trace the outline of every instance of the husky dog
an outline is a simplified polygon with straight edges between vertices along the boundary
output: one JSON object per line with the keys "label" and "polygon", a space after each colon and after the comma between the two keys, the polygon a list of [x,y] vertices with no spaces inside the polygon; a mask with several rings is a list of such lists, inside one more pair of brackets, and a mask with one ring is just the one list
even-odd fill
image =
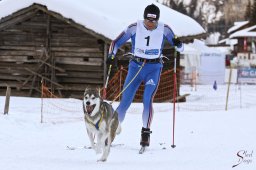
{"label": "husky dog", "polygon": [[[84,117],[85,123],[92,148],[96,151],[96,155],[103,151],[102,157],[97,161],[106,161],[110,151],[110,147],[112,142],[114,139],[116,134],[119,134],[121,130],[120,128],[121,128],[119,124],[117,112],[114,112],[114,111],[111,105],[103,101],[103,100],[100,96],[100,91],[96,89],[86,88],[84,94],[83,103]],[[97,140],[97,142],[95,145],[94,137],[94,135]]]}

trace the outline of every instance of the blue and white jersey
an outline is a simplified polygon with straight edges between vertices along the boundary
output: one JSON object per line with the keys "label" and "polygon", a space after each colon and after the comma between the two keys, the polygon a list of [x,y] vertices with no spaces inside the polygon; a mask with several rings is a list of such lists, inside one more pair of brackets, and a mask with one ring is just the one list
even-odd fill
{"label": "blue and white jersey", "polygon": [[[172,40],[175,36],[172,30],[169,26],[159,22],[158,23],[157,27],[153,30],[148,30],[145,26],[143,20],[140,20],[130,25],[112,42],[110,47],[109,54],[116,54],[118,49],[126,42],[131,38],[132,46],[131,52],[136,56],[139,57],[149,59],[153,59],[158,58],[161,56],[163,47],[164,46],[164,42],[165,38],[173,47],[173,42]],[[179,51],[183,51],[183,44],[182,44],[176,49]]]}

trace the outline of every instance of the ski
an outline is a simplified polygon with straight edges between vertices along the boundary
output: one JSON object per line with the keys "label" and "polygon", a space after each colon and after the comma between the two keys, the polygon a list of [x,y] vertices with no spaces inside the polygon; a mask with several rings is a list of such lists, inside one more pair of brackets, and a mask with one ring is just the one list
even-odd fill
{"label": "ski", "polygon": [[146,148],[145,146],[142,146],[140,150],[139,149],[139,154],[143,154],[145,152]]}
{"label": "ski", "polygon": [[[146,146],[141,146],[140,151],[139,149],[139,154],[143,154],[146,150]],[[165,145],[167,145],[163,142],[159,143],[159,145],[160,145],[162,150],[166,150],[167,149]]]}

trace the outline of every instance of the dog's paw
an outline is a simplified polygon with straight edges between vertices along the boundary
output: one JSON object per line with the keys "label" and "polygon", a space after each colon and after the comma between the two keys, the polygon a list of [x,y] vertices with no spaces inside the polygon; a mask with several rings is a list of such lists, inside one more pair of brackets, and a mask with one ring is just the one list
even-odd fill
{"label": "dog's paw", "polygon": [[99,162],[106,162],[107,160],[108,159],[103,157],[98,160],[96,161]]}

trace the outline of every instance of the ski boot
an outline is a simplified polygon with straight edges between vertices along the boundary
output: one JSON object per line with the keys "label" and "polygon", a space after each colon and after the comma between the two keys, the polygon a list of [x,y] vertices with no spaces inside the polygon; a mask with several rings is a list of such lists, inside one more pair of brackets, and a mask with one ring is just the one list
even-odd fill
{"label": "ski boot", "polygon": [[139,154],[145,153],[144,152],[146,147],[149,146],[150,142],[150,134],[153,132],[148,128],[146,128],[142,127],[141,134],[141,140],[140,142],[141,148],[139,152]]}
{"label": "ski boot", "polygon": [[146,128],[142,127],[141,134],[141,138],[140,145],[144,147],[147,146],[149,146],[150,142],[150,134],[153,132],[148,128]]}

